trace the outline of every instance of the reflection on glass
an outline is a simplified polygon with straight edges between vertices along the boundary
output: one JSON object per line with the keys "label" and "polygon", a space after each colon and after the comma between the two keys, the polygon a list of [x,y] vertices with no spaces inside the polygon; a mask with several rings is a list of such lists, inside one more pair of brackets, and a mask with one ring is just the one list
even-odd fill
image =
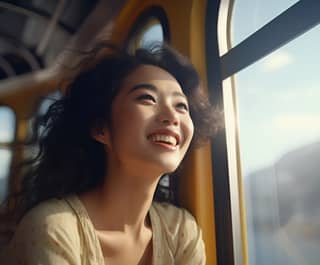
{"label": "reflection on glass", "polygon": [[9,143],[13,141],[14,140],[15,130],[15,115],[11,108],[5,106],[1,106],[0,109],[0,143]]}
{"label": "reflection on glass", "polygon": [[248,238],[250,265],[289,265],[293,264],[314,265],[319,264],[320,256],[320,167],[320,91],[319,86],[320,82],[319,73],[320,55],[318,46],[320,41],[320,27],[316,27],[297,39],[241,72],[236,77],[239,112],[240,148],[244,182],[245,182]]}
{"label": "reflection on glass", "polygon": [[140,47],[145,47],[154,42],[162,42],[164,41],[163,30],[161,25],[159,22],[155,22],[144,31],[141,37],[139,44]]}
{"label": "reflection on glass", "polygon": [[5,149],[0,149],[0,203],[4,198],[7,192],[8,184],[8,178],[9,168],[11,160],[11,153],[9,150]]}
{"label": "reflection on glass", "polygon": [[300,0],[270,0],[266,1],[256,0],[236,0],[234,5],[233,16],[233,36],[232,45],[235,46],[251,35],[253,33],[261,28],[287,9],[297,3]]}

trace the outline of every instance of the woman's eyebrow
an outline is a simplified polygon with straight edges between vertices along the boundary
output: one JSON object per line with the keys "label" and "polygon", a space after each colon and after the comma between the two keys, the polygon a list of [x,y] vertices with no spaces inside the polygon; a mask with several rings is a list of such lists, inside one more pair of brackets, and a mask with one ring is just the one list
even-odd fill
{"label": "woman's eyebrow", "polygon": [[187,96],[183,93],[176,91],[171,94],[174,96],[182,97],[186,99],[187,99]]}
{"label": "woman's eyebrow", "polygon": [[[140,89],[145,89],[153,91],[158,91],[158,88],[155,86],[151,84],[145,83],[141,83],[143,84],[139,84],[132,87],[129,91],[129,93],[133,93],[132,92],[137,90]],[[172,96],[181,97],[185,98],[186,99],[187,99],[186,95],[183,93],[178,91],[174,91],[173,93],[172,91]]]}

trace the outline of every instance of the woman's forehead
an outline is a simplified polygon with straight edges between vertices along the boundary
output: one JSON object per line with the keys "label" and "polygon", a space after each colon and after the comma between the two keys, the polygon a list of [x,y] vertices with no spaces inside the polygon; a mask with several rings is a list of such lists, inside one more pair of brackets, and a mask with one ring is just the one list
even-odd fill
{"label": "woman's forehead", "polygon": [[178,90],[178,87],[181,91],[181,88],[175,77],[165,70],[159,67],[151,65],[142,65],[140,66],[139,66],[134,70],[125,78],[123,83],[125,86],[130,85],[132,85],[142,83],[146,83],[150,82],[153,83],[157,82],[162,83],[169,83],[173,86],[175,86]]}

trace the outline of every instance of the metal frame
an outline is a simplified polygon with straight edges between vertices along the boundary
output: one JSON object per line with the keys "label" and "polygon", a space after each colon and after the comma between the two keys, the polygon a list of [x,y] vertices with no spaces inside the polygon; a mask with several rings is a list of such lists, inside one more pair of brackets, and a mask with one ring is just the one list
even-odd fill
{"label": "metal frame", "polygon": [[[24,47],[22,43],[10,36],[0,31],[0,40],[3,39],[7,42],[6,52],[11,52],[16,54],[22,57],[28,63],[32,70],[33,71],[38,70],[42,67],[41,63],[37,57],[36,59],[36,55],[31,52],[28,48]],[[15,75],[16,74],[14,69],[12,68],[13,71],[11,76]],[[5,60],[2,56],[0,53],[0,58],[2,58],[2,60]],[[10,64],[10,68],[12,66],[11,65],[8,61],[7,63]]]}
{"label": "metal frame", "polygon": [[43,19],[46,21],[50,20],[49,21],[48,26],[45,31],[36,49],[36,53],[39,55],[43,54],[56,27],[59,23],[59,19],[64,9],[65,5],[65,0],[59,0],[57,4],[56,8],[54,12],[51,16],[47,16],[39,14],[37,11],[28,9],[12,4],[4,2],[0,3],[0,8],[4,8],[11,11],[28,16],[33,17],[35,17]]}
{"label": "metal frame", "polygon": [[[221,72],[223,80],[236,73],[255,62],[299,36],[320,23],[320,1],[316,0],[301,0],[288,9],[236,46],[231,49],[221,57]],[[265,45],[261,45],[262,42]]]}
{"label": "metal frame", "polygon": [[65,0],[60,0],[57,4],[57,5],[48,25],[48,26],[43,35],[36,49],[36,53],[39,55],[43,55],[44,52],[49,43],[51,37],[59,21],[60,16],[61,16],[65,6]]}
{"label": "metal frame", "polygon": [[[40,19],[46,21],[50,20],[52,16],[52,14],[43,11],[36,8],[28,7],[29,8],[18,6],[14,4],[3,1],[0,1],[0,9],[2,8],[16,13],[19,14]],[[75,29],[60,21],[58,21],[57,24],[61,29],[71,34],[75,33]]]}
{"label": "metal frame", "polygon": [[[232,223],[231,204],[229,175],[228,168],[227,140],[226,137],[225,130],[221,130],[212,142],[212,157],[214,201],[215,210],[216,242],[217,264],[230,265],[234,265],[234,257]],[[220,106],[222,111],[224,107],[223,100],[221,72],[220,65],[220,60],[218,42],[218,16],[221,10],[221,1],[217,0],[213,0],[207,2],[206,27],[206,50],[207,70],[208,90],[209,88],[210,101],[214,104]]]}

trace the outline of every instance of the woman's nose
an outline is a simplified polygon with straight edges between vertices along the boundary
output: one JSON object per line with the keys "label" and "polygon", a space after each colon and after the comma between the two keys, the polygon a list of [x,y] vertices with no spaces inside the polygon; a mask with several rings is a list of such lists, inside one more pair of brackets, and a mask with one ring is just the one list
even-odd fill
{"label": "woman's nose", "polygon": [[169,106],[163,106],[159,112],[158,118],[160,122],[169,125],[178,125],[179,122],[177,114],[174,108],[173,108]]}

